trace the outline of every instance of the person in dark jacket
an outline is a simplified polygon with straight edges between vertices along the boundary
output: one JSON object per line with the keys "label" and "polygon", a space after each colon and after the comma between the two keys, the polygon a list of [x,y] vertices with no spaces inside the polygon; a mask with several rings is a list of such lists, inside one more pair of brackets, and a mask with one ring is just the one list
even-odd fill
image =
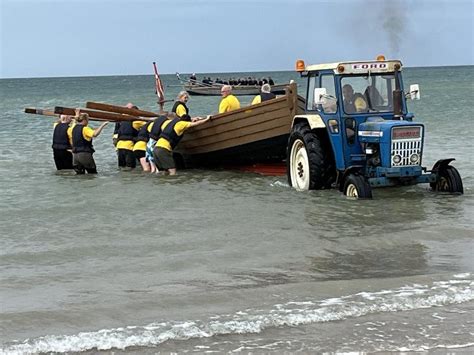
{"label": "person in dark jacket", "polygon": [[73,169],[71,148],[72,150],[71,142],[68,135],[68,131],[72,118],[71,116],[65,115],[60,115],[59,120],[54,124],[53,141],[52,146],[54,159],[57,170],[69,169]]}
{"label": "person in dark jacket", "polygon": [[251,104],[253,105],[256,104],[273,99],[277,96],[275,94],[271,92],[271,86],[268,84],[263,84],[261,88],[261,94],[256,96],[255,97],[252,102]]}
{"label": "person in dark jacket", "polygon": [[176,99],[171,111],[174,113],[183,120],[190,121],[191,117],[189,114],[189,110],[186,104],[187,103],[189,99],[189,95],[187,91],[180,91],[176,98]]}
{"label": "person in dark jacket", "polygon": [[86,170],[90,174],[97,174],[96,165],[93,156],[94,151],[92,143],[92,139],[100,134],[105,126],[110,122],[107,121],[103,122],[98,128],[94,129],[88,126],[89,120],[88,114],[79,112],[77,108],[75,119],[77,123],[72,130],[72,141],[73,163],[73,167],[77,174],[84,174]]}

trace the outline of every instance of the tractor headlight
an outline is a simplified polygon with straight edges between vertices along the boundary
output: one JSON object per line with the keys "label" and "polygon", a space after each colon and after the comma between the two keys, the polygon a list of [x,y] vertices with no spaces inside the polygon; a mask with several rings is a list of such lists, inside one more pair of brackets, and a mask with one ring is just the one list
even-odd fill
{"label": "tractor headlight", "polygon": [[415,153],[414,153],[410,155],[410,159],[409,157],[411,163],[414,164],[418,163],[420,161],[420,157],[419,154]]}
{"label": "tractor headlight", "polygon": [[392,162],[395,164],[399,164],[401,162],[402,158],[400,155],[394,155],[392,158]]}

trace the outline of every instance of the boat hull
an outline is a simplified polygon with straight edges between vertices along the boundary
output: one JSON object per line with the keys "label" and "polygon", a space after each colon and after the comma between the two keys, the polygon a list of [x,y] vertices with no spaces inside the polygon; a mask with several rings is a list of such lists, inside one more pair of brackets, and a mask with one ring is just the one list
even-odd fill
{"label": "boat hull", "polygon": [[261,163],[269,163],[280,162],[286,158],[286,148],[293,119],[295,115],[303,110],[304,104],[303,99],[297,95],[295,83],[287,87],[286,95],[275,99],[222,114],[215,115],[210,122],[190,129],[185,135],[176,150],[178,161],[186,167],[219,167]]}
{"label": "boat hull", "polygon": [[[208,87],[204,86],[196,85],[184,85],[184,89],[191,95],[214,96],[219,96],[222,94],[220,92],[222,85],[216,85]],[[238,96],[252,95],[256,95],[260,94],[260,86],[233,86],[232,94]],[[277,95],[281,95],[285,94],[285,89],[289,84],[279,84],[277,85],[273,85],[271,91],[272,92]]]}

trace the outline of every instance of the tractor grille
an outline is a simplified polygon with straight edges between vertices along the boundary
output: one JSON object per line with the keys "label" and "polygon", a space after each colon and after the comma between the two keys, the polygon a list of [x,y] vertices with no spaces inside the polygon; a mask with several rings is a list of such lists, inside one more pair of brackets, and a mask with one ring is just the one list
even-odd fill
{"label": "tractor grille", "polygon": [[421,165],[422,141],[422,126],[411,126],[409,127],[397,127],[392,130],[391,159],[391,167],[412,166]]}

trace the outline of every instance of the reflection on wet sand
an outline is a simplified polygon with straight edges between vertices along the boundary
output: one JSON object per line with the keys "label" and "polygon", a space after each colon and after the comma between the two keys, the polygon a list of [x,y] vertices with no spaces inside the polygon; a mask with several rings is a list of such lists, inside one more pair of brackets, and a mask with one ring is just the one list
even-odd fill
{"label": "reflection on wet sand", "polygon": [[443,270],[434,270],[433,267],[428,265],[427,247],[419,243],[412,243],[406,245],[394,246],[387,248],[362,250],[351,253],[342,253],[334,251],[330,251],[328,256],[308,257],[309,261],[309,269],[313,274],[313,280],[333,280],[377,278],[399,277],[404,276],[423,275],[435,272],[435,271],[454,272],[458,271],[458,265],[452,265],[448,268],[444,267]]}

